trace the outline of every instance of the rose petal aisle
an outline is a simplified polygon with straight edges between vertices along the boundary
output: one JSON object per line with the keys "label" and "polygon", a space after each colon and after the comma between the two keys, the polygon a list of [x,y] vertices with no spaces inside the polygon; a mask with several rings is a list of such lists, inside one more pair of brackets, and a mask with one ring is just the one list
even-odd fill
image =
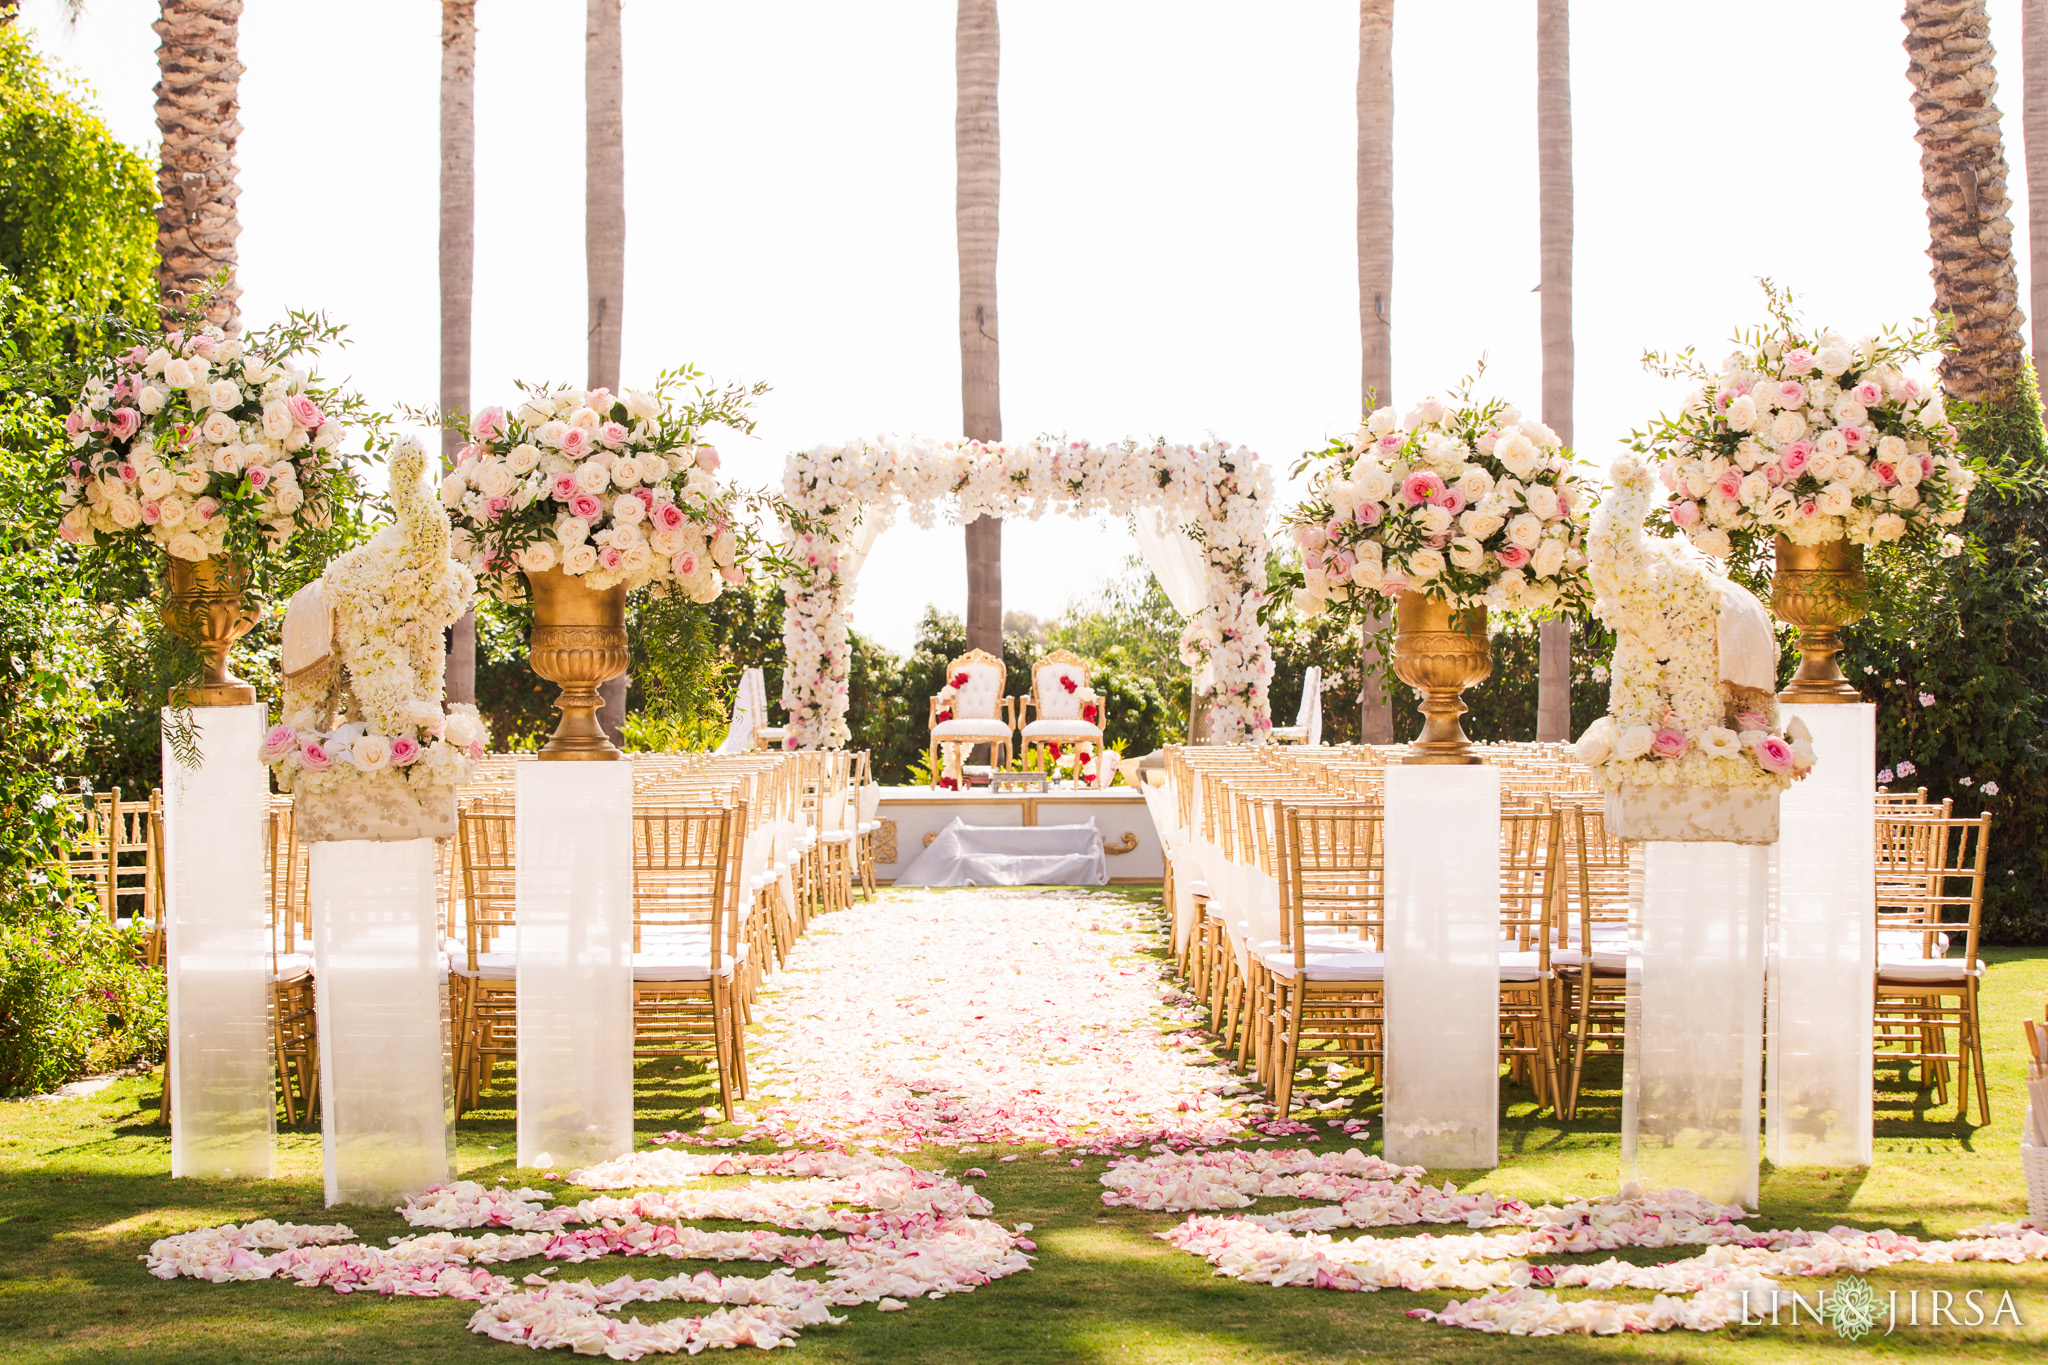
{"label": "rose petal aisle", "polygon": [[1215,1058],[1191,1002],[1147,951],[1159,942],[1153,915],[1112,895],[1060,890],[957,890],[899,893],[816,921],[764,995],[763,1026],[749,1044],[757,1101],[741,1120],[747,1139],[905,1151],[928,1145],[1025,1142],[1101,1151],[1147,1144],[1212,1145],[1244,1136],[1256,1107],[1236,1099],[1245,1083]]}
{"label": "rose petal aisle", "polygon": [[[1885,1230],[1754,1230],[1740,1222],[1745,1210],[1677,1189],[1657,1191],[1633,1183],[1616,1195],[1543,1206],[1426,1183],[1423,1168],[1396,1166],[1353,1149],[1339,1154],[1297,1150],[1176,1152],[1116,1161],[1102,1177],[1104,1205],[1173,1212],[1246,1207],[1262,1197],[1330,1201],[1270,1215],[1194,1216],[1158,1237],[1211,1263],[1218,1275],[1261,1284],[1370,1292],[1384,1289],[1485,1291],[1475,1298],[1409,1311],[1409,1317],[1480,1331],[1532,1336],[1686,1330],[1711,1331],[1771,1314],[1779,1279],[1861,1273],[1893,1264],[2048,1261],[2048,1227],[2006,1222],[1966,1230],[1958,1240],[1922,1239]],[[1533,1257],[1636,1248],[1703,1247],[1699,1256],[1641,1266],[1612,1258],[1590,1265],[1534,1265]],[[1468,1229],[1515,1228],[1511,1233],[1333,1239],[1330,1229],[1461,1223]],[[1650,1303],[1558,1298],[1559,1288],[1656,1291]]]}

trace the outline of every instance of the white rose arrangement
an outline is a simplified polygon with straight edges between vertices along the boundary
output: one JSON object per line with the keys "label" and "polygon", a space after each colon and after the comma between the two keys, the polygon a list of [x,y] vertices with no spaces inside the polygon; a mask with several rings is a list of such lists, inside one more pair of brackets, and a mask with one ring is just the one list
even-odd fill
{"label": "white rose arrangement", "polygon": [[294,314],[289,322],[239,340],[208,324],[175,329],[157,338],[130,331],[130,347],[106,360],[90,377],[64,423],[63,465],[57,473],[60,538],[85,550],[132,556],[140,550],[194,563],[224,555],[251,566],[304,531],[327,528],[333,508],[351,500],[355,483],[350,459],[341,449],[346,422],[364,417],[359,400],[319,383],[296,359],[342,334],[318,315]]}
{"label": "white rose arrangement", "polygon": [[558,569],[600,590],[618,585],[686,595],[692,602],[709,603],[726,588],[746,582],[743,560],[753,540],[736,491],[716,477],[721,459],[714,447],[698,443],[698,429],[711,421],[751,431],[751,423],[739,415],[748,396],[766,386],[708,394],[700,385],[685,402],[680,389],[698,374],[687,367],[661,375],[651,393],[523,387],[526,397],[509,408],[487,407],[466,424],[456,467],[441,481],[439,498],[455,528],[455,553],[504,594],[518,594],[521,574]]}
{"label": "white rose arrangement", "polygon": [[1718,372],[1707,371],[1687,350],[1674,357],[1649,354],[1644,363],[1667,377],[1689,376],[1697,384],[1678,416],[1661,418],[1630,441],[1674,496],[1655,520],[1718,559],[1749,563],[1761,545],[1780,535],[1801,546],[1843,541],[1867,547],[1923,539],[1949,555],[1962,549],[1962,537],[1948,530],[1962,520],[1977,474],[1962,458],[1938,388],[1915,367],[1942,346],[1939,324],[1923,320],[1851,342],[1833,330],[1810,331],[1793,315],[1790,296],[1765,283],[1774,323],[1742,333]]}
{"label": "white rose arrangement", "polygon": [[1287,517],[1302,555],[1304,581],[1293,597],[1297,610],[1310,617],[1335,609],[1361,615],[1410,590],[1456,606],[1563,613],[1586,602],[1584,524],[1593,494],[1573,477],[1573,459],[1551,428],[1497,399],[1480,404],[1469,397],[1469,383],[1447,403],[1431,398],[1400,418],[1390,406],[1373,411],[1359,430],[1303,457],[1295,472],[1314,471],[1311,492]]}

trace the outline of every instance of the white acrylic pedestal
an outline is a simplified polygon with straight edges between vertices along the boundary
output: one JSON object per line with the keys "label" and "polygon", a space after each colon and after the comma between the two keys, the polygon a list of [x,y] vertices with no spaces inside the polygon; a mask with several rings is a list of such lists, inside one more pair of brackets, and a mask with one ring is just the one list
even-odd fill
{"label": "white acrylic pedestal", "polygon": [[1657,1187],[1684,1187],[1710,1199],[1757,1208],[1765,933],[1774,876],[1773,846],[1653,842],[1635,845],[1631,882],[1632,938],[1628,963],[1621,1177]]}
{"label": "white acrylic pedestal", "polygon": [[268,814],[268,772],[258,756],[268,716],[260,705],[192,708],[201,760],[197,768],[183,767],[167,736],[177,719],[165,710],[164,772],[166,973],[170,1040],[167,1073],[172,1115],[172,1176],[270,1178],[274,1173],[275,1094],[270,1009],[272,957],[266,889],[265,843]]}
{"label": "white acrylic pedestal", "polygon": [[1391,1162],[1449,1169],[1489,1169],[1498,1165],[1500,911],[1499,906],[1500,772],[1492,766],[1395,765],[1385,771],[1385,1047],[1384,1156]]}
{"label": "white acrylic pedestal", "polygon": [[517,837],[517,1148],[519,1165],[534,1168],[593,1164],[626,1153],[632,1146],[633,1091],[632,978],[632,764],[617,762],[526,762],[516,767]]}
{"label": "white acrylic pedestal", "polygon": [[392,1204],[453,1176],[453,1120],[446,970],[441,957],[436,897],[437,841],[425,838],[400,842],[322,841],[309,845],[309,895],[313,929],[326,1204]]}
{"label": "white acrylic pedestal", "polygon": [[1868,1166],[1873,1158],[1872,1008],[1876,956],[1874,846],[1875,705],[1781,705],[1781,717],[1800,717],[1812,732],[1818,761],[1809,776],[1786,792],[1782,800],[1778,903],[1770,933],[1764,1150],[1775,1165]]}

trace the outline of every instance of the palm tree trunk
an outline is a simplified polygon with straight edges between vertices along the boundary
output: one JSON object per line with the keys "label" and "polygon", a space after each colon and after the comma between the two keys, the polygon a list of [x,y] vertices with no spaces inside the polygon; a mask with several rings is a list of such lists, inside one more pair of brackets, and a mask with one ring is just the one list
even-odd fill
{"label": "palm tree trunk", "polygon": [[2037,370],[2048,351],[2048,0],[2022,0],[2023,131],[2024,152],[2029,201],[2030,300],[2032,324],[2032,350]]}
{"label": "palm tree trunk", "polygon": [[[961,377],[964,433],[970,440],[1001,440],[996,274],[1000,172],[998,106],[999,38],[996,0],[959,0],[956,24],[956,226],[960,289]],[[968,647],[1002,657],[1001,520],[982,516],[965,525],[965,542],[968,589],[966,639]]]}
{"label": "palm tree trunk", "polygon": [[[1393,0],[1360,0],[1360,38],[1357,92],[1357,241],[1362,362],[1361,383],[1362,407],[1367,411],[1392,403],[1391,304],[1393,276],[1393,91],[1392,76]],[[1383,681],[1384,659],[1373,640],[1386,623],[1383,613],[1367,623],[1361,639],[1361,739],[1368,743],[1394,743],[1393,698]]]}
{"label": "palm tree trunk", "polygon": [[[443,0],[443,50],[440,115],[441,153],[439,267],[441,317],[440,396],[443,424],[444,467],[452,469],[461,438],[448,418],[470,406],[474,245],[474,116],[475,0]],[[451,631],[446,672],[446,691],[449,702],[475,702],[476,625],[473,607],[460,618]]]}
{"label": "palm tree trunk", "polygon": [[1943,384],[1950,396],[1970,402],[2003,400],[2022,371],[2023,354],[2004,153],[1995,93],[1994,55],[1984,0],[1908,0],[1903,17],[1929,227],[1935,308],[1953,320],[1953,346],[1941,363]]}
{"label": "palm tree trunk", "polygon": [[238,118],[238,80],[244,69],[237,57],[237,36],[243,0],[162,0],[160,18],[151,25],[160,38],[156,114],[161,137],[158,284],[165,313],[178,313],[184,298],[197,293],[223,270],[229,273],[207,304],[206,318],[230,332],[239,331],[238,301],[240,290],[233,276],[239,232],[235,148],[242,127]]}
{"label": "palm tree trunk", "polygon": [[[1537,128],[1539,163],[1540,292],[1543,419],[1569,447],[1573,439],[1574,343],[1572,325],[1573,255],[1573,187],[1568,0],[1537,0]],[[1571,738],[1570,656],[1571,630],[1568,618],[1543,621],[1539,635],[1539,690],[1536,740],[1559,743]]]}
{"label": "palm tree trunk", "polygon": [[[588,0],[586,43],[586,257],[588,292],[588,384],[618,392],[620,378],[625,250],[624,171],[621,0]],[[597,717],[612,743],[623,746],[622,731],[629,677],[621,675],[601,687],[603,702]]]}

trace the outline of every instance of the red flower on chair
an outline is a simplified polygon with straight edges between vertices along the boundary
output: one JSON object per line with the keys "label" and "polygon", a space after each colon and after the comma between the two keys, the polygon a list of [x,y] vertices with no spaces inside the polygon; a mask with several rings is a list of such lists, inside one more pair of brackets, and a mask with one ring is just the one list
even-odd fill
{"label": "red flower on chair", "polygon": [[1078,685],[1074,678],[1068,675],[1063,674],[1060,678],[1060,682],[1065,691],[1071,694],[1075,693],[1078,689]]}
{"label": "red flower on chair", "polygon": [[953,790],[958,791],[959,785],[955,778],[948,776],[943,776],[938,779],[937,785],[940,789]]}
{"label": "red flower on chair", "polygon": [[946,710],[938,713],[937,718],[937,723],[943,723],[951,721],[954,717],[954,713],[950,710]]}
{"label": "red flower on chair", "polygon": [[1062,746],[1057,742],[1049,742],[1047,746],[1050,758],[1057,761],[1062,755]]}
{"label": "red flower on chair", "polygon": [[954,676],[950,681],[950,685],[955,688],[962,688],[968,685],[970,678],[968,673],[963,670]]}
{"label": "red flower on chair", "polygon": [[1100,716],[1100,708],[1099,703],[1091,702],[1082,707],[1082,717],[1088,724],[1099,724]]}

